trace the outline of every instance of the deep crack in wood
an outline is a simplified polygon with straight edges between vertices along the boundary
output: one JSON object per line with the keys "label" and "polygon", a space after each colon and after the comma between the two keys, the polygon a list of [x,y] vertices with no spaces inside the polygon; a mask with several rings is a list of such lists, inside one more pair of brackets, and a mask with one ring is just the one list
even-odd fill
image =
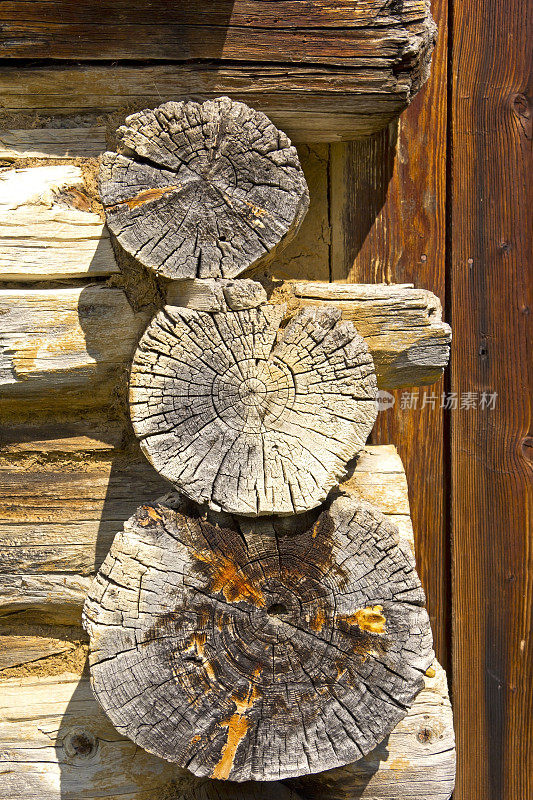
{"label": "deep crack in wood", "polygon": [[117,729],[145,749],[185,767],[197,775],[238,781],[283,779],[345,765],[365,755],[394,728],[424,684],[424,674],[433,660],[431,633],[422,590],[408,544],[400,541],[397,529],[375,508],[341,494],[327,507],[297,517],[249,520],[216,513],[200,516],[197,506],[172,494],[161,503],[140,508],[119,533],[92,586],[84,610],[84,624],[91,637],[91,674],[94,693]]}
{"label": "deep crack in wood", "polygon": [[264,114],[225,97],[203,102],[168,102],[153,110],[146,110],[127,117],[125,125],[118,129],[118,153],[106,152],[101,160],[100,191],[109,226],[123,247],[144,265],[169,278],[216,277],[234,277],[253,264],[266,263],[274,258],[279,245],[286,244],[297,231],[309,205],[309,194],[297,153],[287,136],[276,128]]}
{"label": "deep crack in wood", "polygon": [[226,294],[231,303],[255,302],[256,307],[210,313],[168,305],[156,315],[141,340],[133,362],[130,383],[130,409],[134,428],[143,450],[157,471],[187,496],[214,509],[246,515],[287,514],[305,511],[321,503],[346,472],[347,465],[363,448],[377,416],[376,379],[371,353],[351,322],[341,320],[337,308],[312,308],[301,310],[284,329],[279,330],[285,306],[271,305],[237,287],[255,283],[236,280]]}

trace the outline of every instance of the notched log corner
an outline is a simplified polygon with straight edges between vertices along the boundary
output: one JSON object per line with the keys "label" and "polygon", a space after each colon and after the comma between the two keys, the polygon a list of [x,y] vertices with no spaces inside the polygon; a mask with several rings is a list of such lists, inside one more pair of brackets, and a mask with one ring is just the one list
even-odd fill
{"label": "notched log corner", "polygon": [[273,259],[279,246],[288,242],[297,231],[309,205],[309,193],[297,153],[287,136],[276,128],[265,115],[227,97],[203,102],[168,102],[156,108],[131,115],[118,131],[118,153],[106,152],[101,162],[100,189],[108,224],[122,246],[141,263],[167,278],[234,277],[253,264],[266,263]]}
{"label": "notched log corner", "polygon": [[[281,330],[285,306],[268,304],[261,286],[251,281],[210,281],[212,304],[207,312],[167,304],[155,317],[141,339],[133,361],[130,382],[130,410],[134,429],[142,448],[155,469],[189,497],[212,508],[245,515],[290,514],[316,507],[346,472],[347,465],[363,448],[377,416],[375,376],[371,354],[351,322],[340,320],[340,312],[334,307],[303,309]],[[202,300],[198,293],[190,302]]]}
{"label": "notched log corner", "polygon": [[251,520],[216,514],[199,515],[197,507],[173,494],[161,503],[142,507],[117,536],[85,603],[84,620],[91,639],[91,673],[94,692],[117,729],[146,749],[199,775],[237,781],[282,779],[344,765],[368,753],[405,715],[423,684],[424,674],[433,660],[431,634],[423,594],[408,546],[399,541],[398,531],[376,510],[341,494],[327,508],[294,517]]}

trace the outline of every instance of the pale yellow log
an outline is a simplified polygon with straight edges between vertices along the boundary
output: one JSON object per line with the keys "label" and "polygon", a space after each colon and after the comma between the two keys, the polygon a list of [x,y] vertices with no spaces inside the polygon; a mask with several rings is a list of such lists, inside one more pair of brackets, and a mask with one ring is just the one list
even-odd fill
{"label": "pale yellow log", "polygon": [[149,318],[147,313],[134,312],[122,290],[101,285],[88,285],[74,288],[24,290],[6,289],[0,290],[0,401],[15,398],[33,398],[36,406],[46,406],[47,396],[53,393],[55,406],[102,405],[109,400],[121,376],[120,370],[128,371],[135,346]]}
{"label": "pale yellow log", "polygon": [[109,275],[118,271],[107,231],[100,215],[91,209],[91,204],[85,193],[81,168],[70,164],[6,170],[0,174],[0,280],[27,281]]}

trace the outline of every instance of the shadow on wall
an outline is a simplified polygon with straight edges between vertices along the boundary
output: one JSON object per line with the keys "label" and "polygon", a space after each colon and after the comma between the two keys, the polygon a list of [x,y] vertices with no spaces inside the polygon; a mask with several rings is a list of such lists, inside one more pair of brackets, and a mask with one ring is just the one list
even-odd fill
{"label": "shadow on wall", "polygon": [[[399,124],[398,119],[383,130],[363,139],[331,145],[330,212],[332,223],[332,261],[331,270],[332,280],[353,282],[361,279],[354,269],[355,262],[386,201],[394,169],[397,148]],[[365,281],[369,280],[370,264],[361,264],[366,276]]]}

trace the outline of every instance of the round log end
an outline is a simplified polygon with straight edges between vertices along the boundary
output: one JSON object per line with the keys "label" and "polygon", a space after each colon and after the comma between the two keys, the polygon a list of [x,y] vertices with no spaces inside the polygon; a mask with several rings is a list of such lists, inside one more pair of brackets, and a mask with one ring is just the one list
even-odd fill
{"label": "round log end", "polygon": [[264,114],[225,96],[204,102],[168,102],[153,110],[145,110],[129,116],[118,132],[118,153],[106,152],[102,158],[99,185],[108,225],[124,249],[144,265],[169,278],[235,277],[250,266],[270,260],[281,243],[287,243],[297,231],[309,205],[309,194],[297,153],[287,136],[276,128]]}
{"label": "round log end", "polygon": [[338,308],[311,308],[302,310],[286,327],[281,327],[285,307],[257,301],[261,304],[238,311],[205,312],[168,305],[155,316],[140,342],[133,363],[130,382],[130,408],[133,425],[143,450],[157,471],[190,498],[213,509],[250,516],[299,513],[318,506],[346,472],[347,465],[364,446],[376,418],[376,379],[371,354],[351,322],[341,321]]}
{"label": "round log end", "polygon": [[201,776],[237,781],[282,779],[343,766],[367,754],[403,718],[424,681],[424,674],[433,660],[431,633],[422,590],[408,549],[399,540],[398,531],[376,509],[340,495],[325,508],[296,517],[250,520],[219,514],[199,515],[196,506],[175,495],[154,506],[142,506],[117,537],[92,586],[84,610],[84,623],[91,639],[91,676],[94,693],[118,730],[144,748]]}

